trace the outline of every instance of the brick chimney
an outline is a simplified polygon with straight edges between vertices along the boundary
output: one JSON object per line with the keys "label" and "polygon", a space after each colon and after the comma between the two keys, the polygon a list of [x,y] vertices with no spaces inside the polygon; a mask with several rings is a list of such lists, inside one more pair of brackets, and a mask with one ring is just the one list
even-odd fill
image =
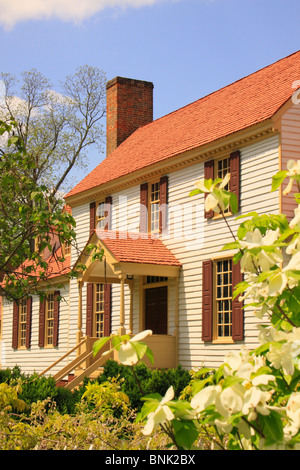
{"label": "brick chimney", "polygon": [[107,130],[106,140],[107,138],[106,151],[108,156],[114,150],[136,130],[140,127],[153,121],[153,83],[151,82],[137,80],[120,77],[116,77],[108,82],[106,86],[107,94],[107,114],[106,116],[107,122],[106,126]]}

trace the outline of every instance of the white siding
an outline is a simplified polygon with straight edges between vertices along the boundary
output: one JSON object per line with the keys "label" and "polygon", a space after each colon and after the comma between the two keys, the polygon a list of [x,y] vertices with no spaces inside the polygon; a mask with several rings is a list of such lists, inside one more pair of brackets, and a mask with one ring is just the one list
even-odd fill
{"label": "white siding", "polygon": [[[169,175],[169,209],[170,219],[169,236],[164,237],[165,243],[181,262],[183,266],[179,286],[179,361],[184,367],[195,368],[203,365],[215,367],[221,363],[225,351],[240,347],[240,344],[204,344],[201,340],[202,280],[202,261],[225,253],[220,251],[224,244],[233,240],[222,218],[213,220],[204,220],[203,196],[188,197],[194,186],[195,181],[204,177],[204,167],[202,162],[192,166]],[[272,176],[278,169],[278,140],[276,136],[241,150],[241,209],[244,214],[254,210],[260,213],[268,212],[279,213],[278,193],[270,193]],[[257,344],[257,332],[256,328],[257,320],[249,311],[245,312],[245,342],[250,348]],[[232,215],[228,219],[231,226],[235,232],[239,224]]]}
{"label": "white siding", "polygon": [[[60,303],[59,326],[59,341],[57,347],[41,348],[38,345],[39,331],[39,297],[33,296],[32,312],[31,349],[12,349],[13,305],[11,302],[4,301],[3,329],[3,333],[1,353],[1,368],[12,368],[17,365],[21,368],[21,371],[25,373],[42,372],[48,366],[54,362],[68,351],[70,342],[69,333],[70,329],[69,318],[69,291],[68,284],[59,290],[63,298]],[[52,370],[52,373],[58,372],[59,366]]]}
{"label": "white siding", "polygon": [[[189,192],[194,189],[194,182],[204,177],[204,163],[198,163],[169,174],[169,233],[163,236],[164,242],[181,262],[183,266],[179,282],[179,361],[185,368],[197,368],[203,365],[216,366],[221,363],[225,351],[234,348],[239,348],[241,344],[231,345],[204,344],[201,339],[202,261],[225,253],[221,251],[223,244],[231,240],[230,234],[222,218],[208,221],[204,217],[203,196],[190,197]],[[44,350],[38,348],[38,303],[34,303],[32,334],[32,346],[30,351],[15,351],[11,350],[12,307],[4,307],[3,341],[6,367],[12,367],[18,363],[23,370],[30,371],[34,369],[39,371],[54,361],[68,349],[72,348],[76,342],[78,310],[78,291],[76,279],[70,282],[70,300],[62,304],[60,318],[60,334],[58,349]],[[241,209],[244,214],[254,210],[260,213],[269,212],[278,213],[279,209],[278,193],[270,193],[272,175],[278,170],[278,137],[273,137],[241,149]],[[136,186],[127,190],[113,194],[112,217],[112,229],[119,230],[137,231],[139,226],[140,186]],[[82,250],[89,237],[89,204],[84,204],[72,210],[76,223],[78,249]],[[249,310],[245,313],[245,344],[252,348],[257,344],[256,320]],[[112,333],[119,328],[120,297],[120,286],[115,284],[112,293]],[[169,291],[169,333],[172,334],[175,326],[175,282],[171,279]],[[139,279],[134,279],[133,332],[138,332],[140,289]],[[126,311],[126,320],[125,325],[128,330],[130,290],[126,287],[125,307]],[[83,332],[85,335],[86,290],[84,285],[83,294]],[[238,224],[231,215],[228,220],[235,231]],[[78,254],[77,250],[72,250],[72,263],[76,261]],[[69,299],[67,290],[65,299]]]}

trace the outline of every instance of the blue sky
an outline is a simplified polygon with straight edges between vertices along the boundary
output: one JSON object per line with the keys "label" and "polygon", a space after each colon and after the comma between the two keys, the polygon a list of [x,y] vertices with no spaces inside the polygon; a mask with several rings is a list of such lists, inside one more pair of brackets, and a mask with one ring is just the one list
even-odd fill
{"label": "blue sky", "polygon": [[[300,11],[300,0],[24,0],[0,0],[0,57],[1,71],[17,74],[35,67],[55,84],[74,72],[76,67],[85,64],[96,66],[105,71],[109,80],[117,75],[154,82],[154,118],[158,118],[300,49],[299,23]],[[92,156],[91,167],[95,166],[97,157]]]}

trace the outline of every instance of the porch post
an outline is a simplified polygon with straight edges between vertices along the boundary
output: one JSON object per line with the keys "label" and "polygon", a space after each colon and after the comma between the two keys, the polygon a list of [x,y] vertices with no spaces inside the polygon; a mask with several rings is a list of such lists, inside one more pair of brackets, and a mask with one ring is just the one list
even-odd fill
{"label": "porch post", "polygon": [[78,280],[78,318],[77,337],[77,345],[79,344],[82,338],[82,296],[83,280]]}
{"label": "porch post", "polygon": [[176,292],[175,290],[175,327],[174,331],[175,341],[175,365],[177,366],[179,362],[179,279],[177,276],[175,279]]}
{"label": "porch post", "polygon": [[118,332],[121,336],[122,335],[126,334],[126,330],[124,326],[125,320],[125,294],[124,290],[125,286],[125,275],[123,274],[122,273],[119,277],[121,282],[120,305],[120,326]]}
{"label": "porch post", "polygon": [[130,296],[130,305],[129,322],[129,332],[130,336],[132,334],[133,326],[133,281],[131,281],[129,282]]}

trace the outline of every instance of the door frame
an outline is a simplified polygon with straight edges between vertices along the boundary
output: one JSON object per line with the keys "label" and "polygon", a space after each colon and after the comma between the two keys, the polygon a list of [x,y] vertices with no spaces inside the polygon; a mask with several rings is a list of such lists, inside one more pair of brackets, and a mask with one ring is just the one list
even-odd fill
{"label": "door frame", "polygon": [[145,293],[148,289],[166,286],[167,288],[167,334],[169,334],[169,278],[166,278],[166,280],[155,282],[147,283],[147,276],[140,276],[140,294],[139,317],[140,331],[145,330],[146,308],[146,297]]}

